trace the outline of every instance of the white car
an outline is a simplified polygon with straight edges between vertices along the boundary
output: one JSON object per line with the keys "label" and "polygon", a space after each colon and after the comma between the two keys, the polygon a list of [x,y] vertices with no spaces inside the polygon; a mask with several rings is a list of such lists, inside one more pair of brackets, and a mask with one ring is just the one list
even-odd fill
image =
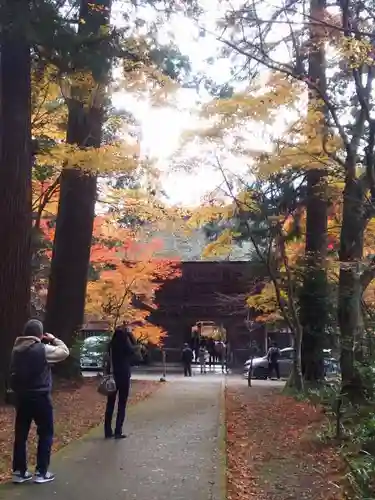
{"label": "white car", "polygon": [[[291,346],[280,350],[281,355],[279,359],[279,364],[280,376],[284,378],[289,376],[291,369],[293,360],[294,350]],[[267,355],[260,357],[254,357],[252,364],[252,378],[259,379],[266,379],[268,375],[268,360]],[[251,359],[248,359],[244,365],[244,375],[247,379],[251,364]]]}
{"label": "white car", "polygon": [[[294,353],[294,347],[288,347],[280,350],[279,367],[281,378],[288,378],[291,372],[292,368]],[[266,379],[268,375],[268,362],[267,355],[260,357],[253,358],[252,371],[252,378],[257,379]],[[324,357],[325,376],[329,378],[337,375],[340,371],[338,362],[335,358],[331,357],[331,349],[323,349]],[[248,359],[244,365],[244,375],[247,379],[248,377],[251,364],[251,359]]]}

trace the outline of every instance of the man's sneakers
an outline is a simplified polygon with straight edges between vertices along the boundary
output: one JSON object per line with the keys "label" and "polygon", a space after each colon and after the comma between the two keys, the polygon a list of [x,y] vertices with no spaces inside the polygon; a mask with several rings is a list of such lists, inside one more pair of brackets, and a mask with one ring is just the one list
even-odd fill
{"label": "man's sneakers", "polygon": [[33,478],[34,477],[34,483],[38,484],[42,484],[51,482],[55,479],[55,475],[51,472],[47,472],[43,474],[36,472],[34,476],[29,472],[27,471],[23,474],[18,471],[14,471],[12,477],[12,482],[15,484],[22,484],[28,482],[30,482]]}
{"label": "man's sneakers", "polygon": [[12,482],[15,484],[22,484],[30,481],[33,479],[33,475],[29,472],[27,470],[24,474],[20,473],[22,472],[16,471],[12,473]]}
{"label": "man's sneakers", "polygon": [[55,475],[52,473],[48,471],[44,474],[42,474],[38,472],[35,474],[34,481],[37,484],[42,484],[51,482],[55,479]]}

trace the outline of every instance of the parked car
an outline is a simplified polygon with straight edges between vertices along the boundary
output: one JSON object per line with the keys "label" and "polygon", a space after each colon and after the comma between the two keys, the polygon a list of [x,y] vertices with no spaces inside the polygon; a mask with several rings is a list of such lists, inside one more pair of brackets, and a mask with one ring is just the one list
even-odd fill
{"label": "parked car", "polygon": [[[281,355],[279,361],[280,376],[283,378],[288,378],[292,370],[294,351],[294,347],[288,347],[280,350]],[[268,363],[267,354],[266,356],[254,358],[252,366],[252,378],[257,379],[266,379],[268,375]],[[331,350],[325,349],[324,351],[324,364],[326,377],[336,376],[339,372],[339,364],[337,360],[331,356]],[[248,359],[244,365],[244,375],[247,379],[248,377],[251,364],[251,359]]]}
{"label": "parked car", "polygon": [[[291,346],[280,350],[281,355],[279,361],[280,377],[288,377],[290,373],[292,365],[293,359],[294,350]],[[252,377],[256,379],[266,379],[268,375],[268,362],[267,355],[261,357],[257,357],[253,359],[252,368]],[[248,359],[244,365],[244,374],[247,379],[251,364],[251,359]]]}
{"label": "parked car", "polygon": [[104,356],[107,350],[107,347],[110,339],[110,335],[102,335],[98,336],[94,336],[86,338],[83,342],[80,351],[80,366],[82,370],[86,370],[90,369],[101,370],[104,368]]}

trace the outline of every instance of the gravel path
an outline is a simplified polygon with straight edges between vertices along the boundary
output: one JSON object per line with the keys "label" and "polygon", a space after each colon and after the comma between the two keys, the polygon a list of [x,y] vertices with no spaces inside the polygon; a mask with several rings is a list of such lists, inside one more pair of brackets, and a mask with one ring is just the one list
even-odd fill
{"label": "gravel path", "polygon": [[191,379],[168,382],[150,398],[129,410],[126,428],[128,438],[123,441],[103,440],[100,433],[96,431],[82,441],[73,444],[55,456],[51,467],[57,476],[55,482],[47,485],[34,485],[8,486],[0,489],[0,498],[26,500],[167,500],[225,500],[225,478],[223,400],[223,379],[210,380],[195,377]]}

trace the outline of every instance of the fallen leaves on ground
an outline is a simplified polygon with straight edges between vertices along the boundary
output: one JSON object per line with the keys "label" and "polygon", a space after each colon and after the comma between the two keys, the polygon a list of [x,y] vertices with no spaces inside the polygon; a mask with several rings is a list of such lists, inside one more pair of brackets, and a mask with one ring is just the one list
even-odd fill
{"label": "fallen leaves on ground", "polygon": [[228,500],[338,500],[343,498],[339,483],[343,473],[342,464],[335,450],[318,442],[316,432],[322,424],[324,417],[319,409],[305,402],[297,402],[294,398],[283,395],[277,389],[267,386],[254,386],[250,388],[238,385],[227,387],[226,392],[228,474]]}
{"label": "fallen leaves on ground", "polygon": [[[97,392],[97,380],[86,380],[83,385],[61,384],[53,393],[55,434],[53,452],[84,435],[91,429],[103,423],[106,399]],[[0,406],[0,483],[9,479],[11,468],[11,460],[13,441],[14,417],[14,409],[9,406]],[[131,393],[129,403],[133,404],[147,398],[161,385],[157,382],[145,381],[132,381]],[[36,447],[36,434],[34,426],[30,434],[29,454],[31,461],[35,455]]]}

